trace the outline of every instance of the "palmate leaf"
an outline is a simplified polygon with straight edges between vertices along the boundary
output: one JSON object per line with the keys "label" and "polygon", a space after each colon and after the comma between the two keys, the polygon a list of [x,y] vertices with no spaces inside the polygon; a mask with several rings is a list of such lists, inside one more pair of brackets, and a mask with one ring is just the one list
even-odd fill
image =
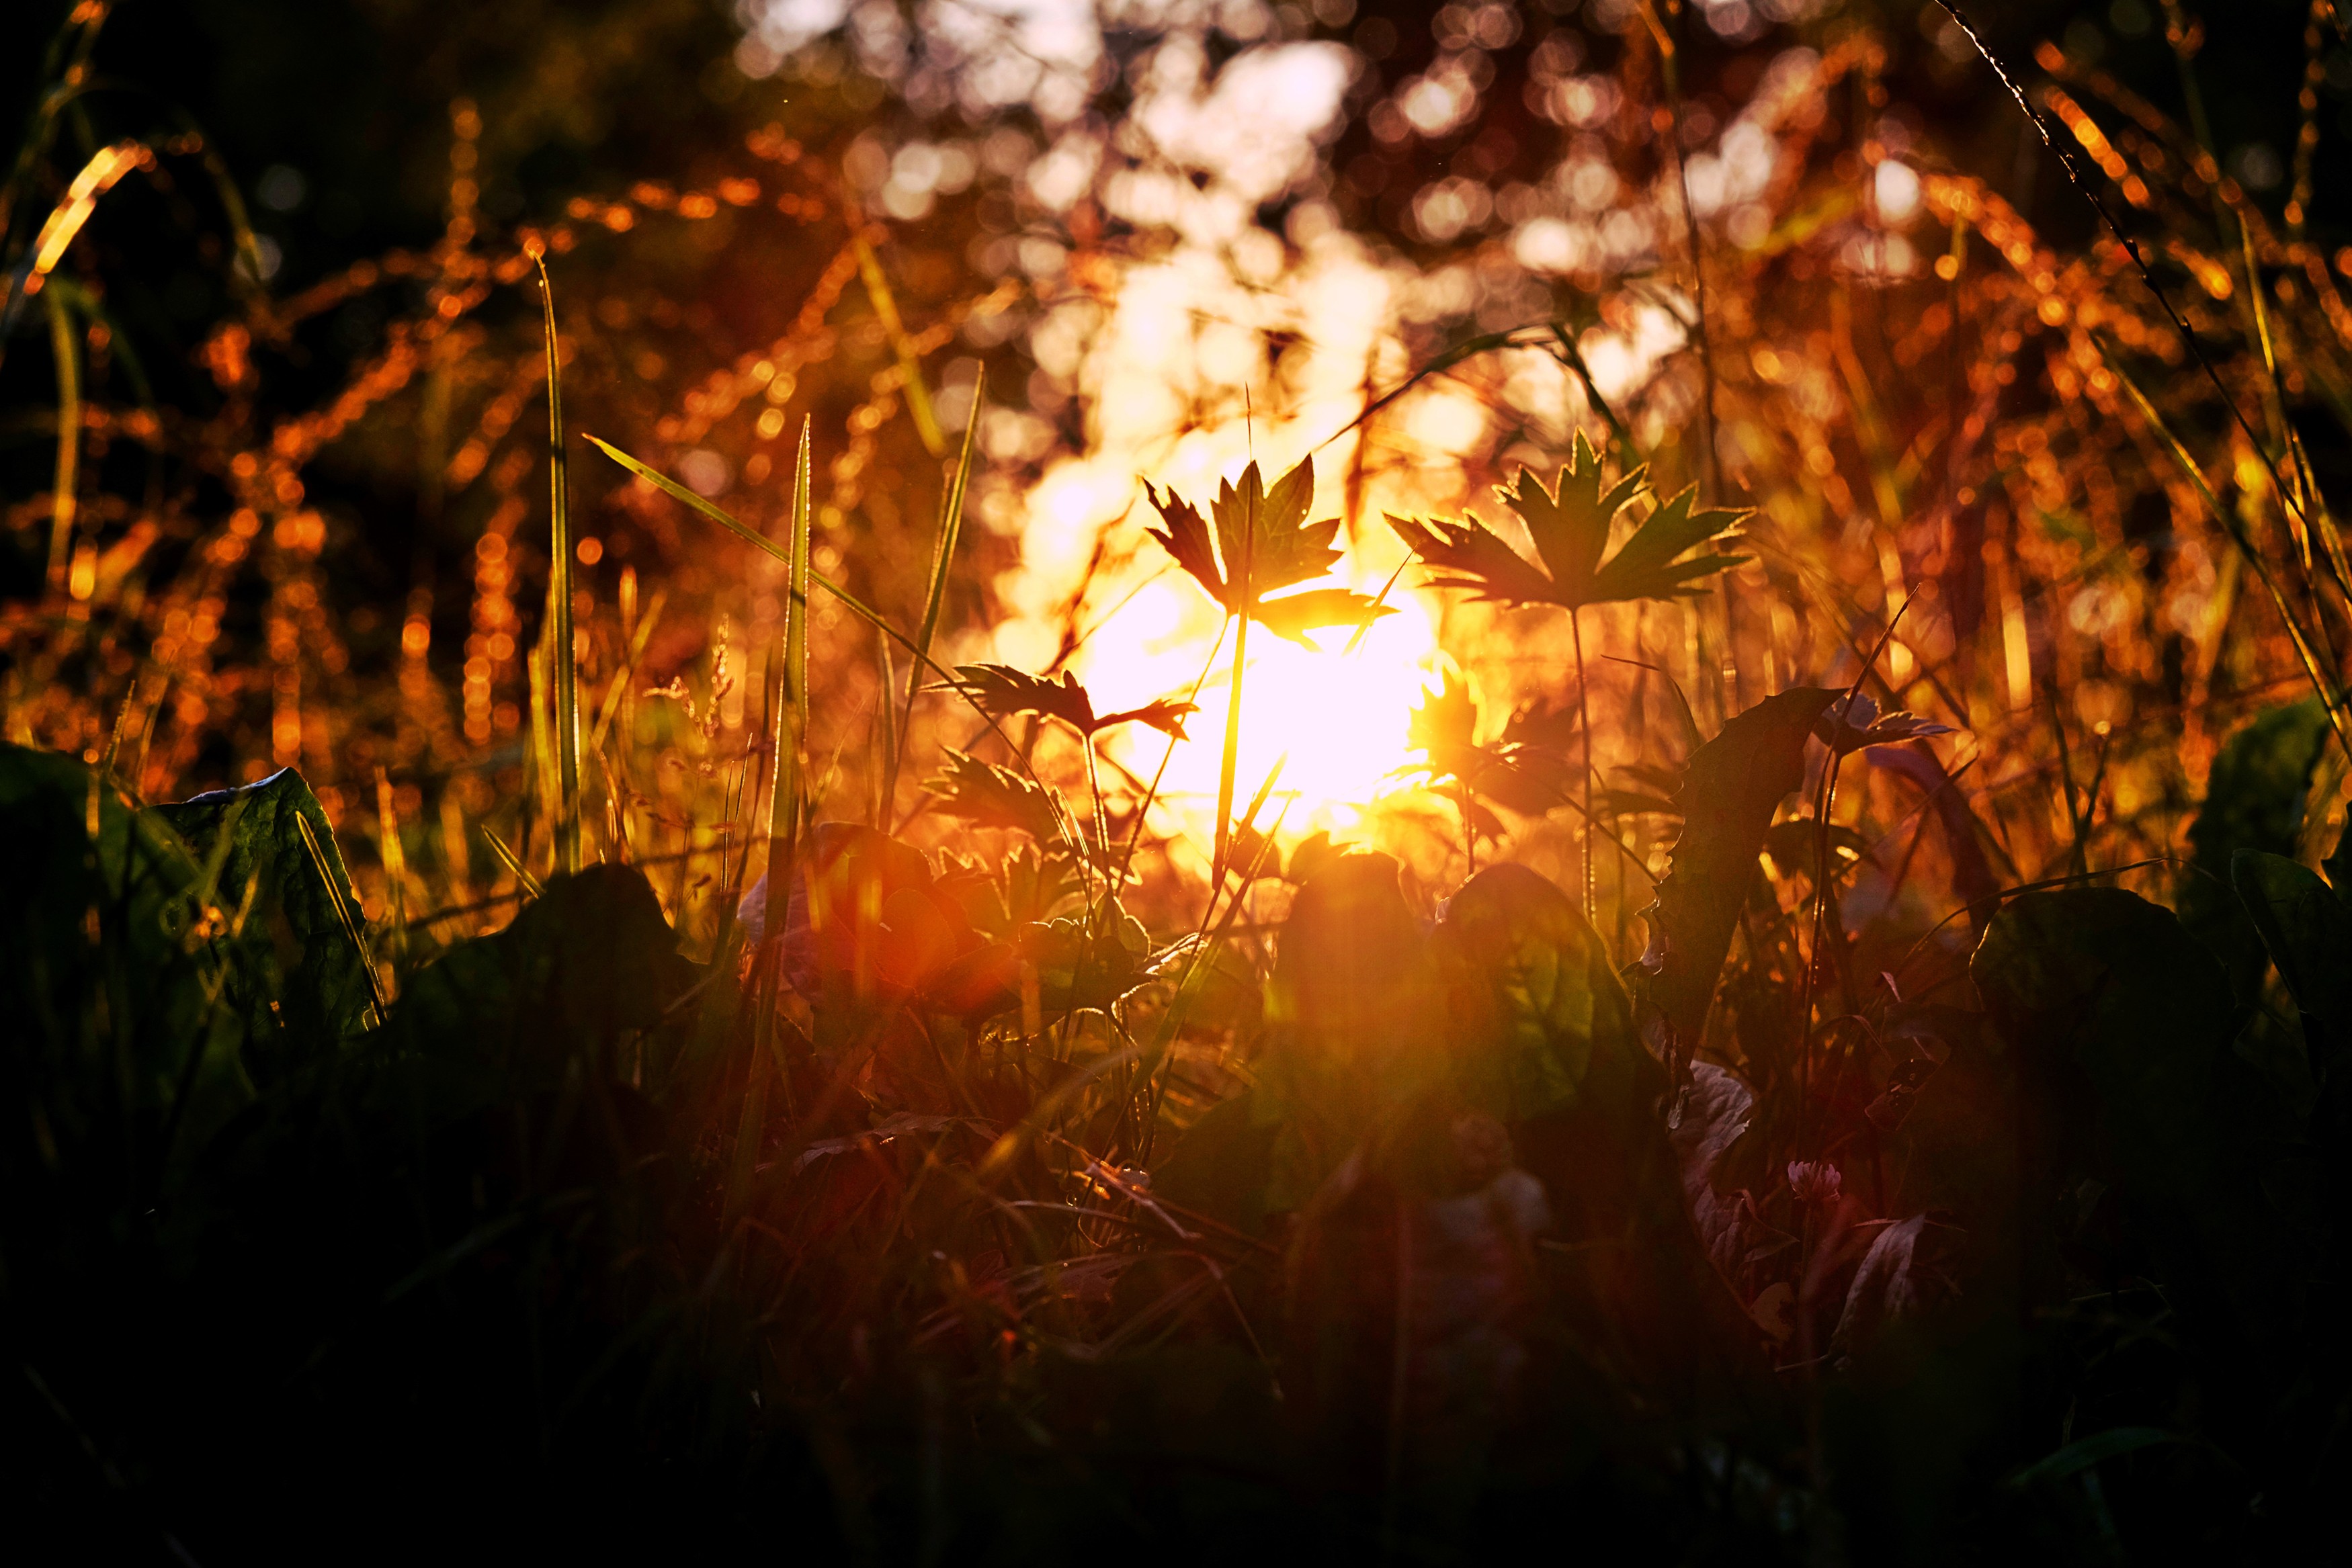
{"label": "palmate leaf", "polygon": [[1696,486],[1657,503],[1612,558],[1601,560],[1615,518],[1637,498],[1654,496],[1643,466],[1604,489],[1600,459],[1584,434],[1578,433],[1571,461],[1550,489],[1524,466],[1512,485],[1497,487],[1496,496],[1520,517],[1536,549],[1539,562],[1530,562],[1472,515],[1454,521],[1388,517],[1391,526],[1433,571],[1433,585],[1469,591],[1481,599],[1513,604],[1547,604],[1574,610],[1587,604],[1686,596],[1698,591],[1697,583],[1748,559],[1716,553],[1677,559],[1703,544],[1727,538],[1747,512],[1717,508],[1696,509]]}
{"label": "palmate leaf", "polygon": [[1097,716],[1089,695],[1066,670],[1058,683],[1002,664],[957,665],[955,681],[938,684],[927,689],[956,691],[971,699],[988,716],[1000,719],[1032,711],[1062,720],[1087,737],[1123,723],[1140,723],[1183,739],[1185,717],[1198,711],[1197,704],[1162,698],[1136,708]]}
{"label": "palmate leaf", "polygon": [[1368,596],[1338,588],[1316,589],[1271,600],[1265,596],[1328,574],[1341,556],[1334,544],[1339,521],[1306,522],[1314,484],[1311,456],[1266,489],[1255,462],[1246,468],[1238,483],[1223,482],[1213,508],[1213,525],[1192,504],[1145,483],[1146,494],[1161,517],[1163,528],[1147,530],[1229,615],[1244,615],[1279,635],[1309,647],[1308,631],[1366,622],[1394,612]]}
{"label": "palmate leaf", "polygon": [[1904,710],[1881,713],[1874,699],[1864,693],[1855,692],[1832,703],[1815,723],[1815,734],[1841,758],[1861,748],[1957,733],[1952,727],[1931,721]]}

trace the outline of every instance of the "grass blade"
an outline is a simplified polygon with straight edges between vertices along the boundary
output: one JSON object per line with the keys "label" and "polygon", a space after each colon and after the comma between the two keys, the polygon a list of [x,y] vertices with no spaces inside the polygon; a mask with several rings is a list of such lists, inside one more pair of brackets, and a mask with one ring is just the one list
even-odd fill
{"label": "grass blade", "polygon": [[555,823],[555,862],[562,872],[577,873],[581,867],[578,697],[572,616],[572,542],[569,521],[565,442],[562,416],[558,334],[550,282],[542,256],[537,258],[542,291],[551,456],[551,551],[547,616],[550,677],[553,690],[557,807]]}
{"label": "grass blade", "polygon": [[[583,433],[583,437],[622,466],[776,559],[791,561],[790,550],[683,486],[598,437]],[[854,594],[802,562],[799,580],[823,589],[847,610],[916,657],[917,664],[950,687],[961,691],[959,677]],[[1015,764],[1033,780],[1036,778],[1025,754],[1007,736],[996,719],[965,691],[965,702],[1004,747]],[[1068,837],[1073,844],[1083,841],[1073,827]]]}
{"label": "grass blade", "polygon": [[976,453],[976,435],[984,404],[984,378],[975,383],[972,405],[955,473],[943,499],[935,538],[934,554],[923,615],[915,642],[916,661],[909,668],[904,704],[887,771],[882,798],[881,827],[888,831],[895,810],[896,789],[916,697],[942,614],[969,479]]}
{"label": "grass blade", "polygon": [[47,302],[55,360],[58,399],[58,432],[53,488],[52,528],[47,573],[50,593],[61,597],[68,591],[72,537],[75,530],[83,417],[80,389],[79,356],[70,315],[61,298],[54,295]]}
{"label": "grass blade", "polygon": [[890,341],[905,382],[908,409],[926,450],[935,457],[945,455],[945,441],[921,374],[920,363],[912,340],[904,327],[893,293],[875,252],[862,234],[852,240],[863,279],[877,313]]}

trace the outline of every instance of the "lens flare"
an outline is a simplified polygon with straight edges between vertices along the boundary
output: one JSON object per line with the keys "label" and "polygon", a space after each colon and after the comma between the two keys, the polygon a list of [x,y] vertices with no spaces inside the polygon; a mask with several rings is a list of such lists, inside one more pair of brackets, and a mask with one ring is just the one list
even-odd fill
{"label": "lens flare", "polygon": [[[1242,809],[1279,761],[1284,770],[1273,800],[1288,803],[1281,837],[1353,827],[1368,802],[1402,787],[1392,774],[1408,760],[1407,731],[1412,711],[1433,676],[1438,654],[1434,624],[1420,596],[1398,585],[1386,601],[1394,612],[1377,621],[1351,653],[1347,627],[1317,632],[1310,649],[1252,626],[1243,681],[1236,811]],[[1198,590],[1171,574],[1149,584],[1079,652],[1074,664],[1100,708],[1123,707],[1201,687],[1190,740],[1177,746],[1161,782],[1161,819],[1203,846],[1211,840],[1233,668],[1233,634]],[[1166,744],[1152,732],[1130,730],[1109,738],[1105,754],[1147,782],[1160,765]],[[1378,593],[1382,582],[1356,583],[1360,592]],[[1259,821],[1270,824],[1276,809],[1271,803]],[[1217,657],[1201,680],[1213,644]]]}

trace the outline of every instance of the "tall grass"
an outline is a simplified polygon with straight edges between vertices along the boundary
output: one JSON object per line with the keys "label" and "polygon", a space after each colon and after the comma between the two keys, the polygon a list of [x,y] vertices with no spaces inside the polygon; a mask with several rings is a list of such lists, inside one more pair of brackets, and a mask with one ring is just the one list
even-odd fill
{"label": "tall grass", "polygon": [[[2250,1061],[2314,1147],[2335,1136],[2323,998],[2266,967],[2337,823],[2352,584],[2313,457],[2352,444],[2352,320],[2326,257],[2221,177],[2210,144],[2053,50],[2027,101],[2085,151],[2126,245],[2059,252],[1985,182],[1917,158],[1918,225],[1871,210],[1818,141],[1820,102],[1882,58],[1857,29],[1749,108],[1786,150],[1755,244],[1711,232],[1672,143],[1688,300],[1641,272],[1602,278],[1589,313],[1470,336],[1367,396],[1350,436],[1370,495],[1460,519],[1523,458],[1658,472],[1601,560],[1688,482],[1757,509],[1724,594],[1570,601],[1564,629],[1456,600],[1409,556],[1327,664],[1335,691],[1390,593],[1425,595],[1469,711],[1410,787],[1362,802],[1350,854],[1292,831],[1285,752],[1240,810],[1244,710],[1263,487],[1251,469],[1223,615],[1183,707],[1234,643],[1212,822],[1160,786],[1127,770],[1081,681],[1018,669],[1017,704],[977,681],[1004,549],[965,534],[991,449],[980,380],[952,467],[927,376],[977,299],[900,297],[883,231],[850,210],[787,329],[635,401],[629,363],[594,340],[632,308],[627,234],[775,207],[771,172],[575,204],[571,221],[509,236],[462,225],[397,267],[426,301],[330,400],[269,430],[241,414],[256,340],[395,271],[390,257],[217,324],[205,353],[229,413],[192,434],[81,375],[100,321],[47,285],[57,434],[39,592],[5,611],[10,743],[11,849],[43,897],[10,913],[38,1036],[15,1061],[7,1324],[50,1437],[44,1482],[139,1498],[128,1534],[245,1550],[272,1538],[186,1412],[223,1411],[284,1495],[369,1496],[313,1422],[410,1483],[517,1454],[534,1484],[643,1487],[633,1525],[677,1511],[698,1537],[772,1538],[774,1498],[803,1507],[824,1550],[925,1560],[1115,1535],[1213,1541],[1228,1514],[1275,1544],[1466,1555],[1580,1499],[1601,1535],[1794,1557],[1938,1521],[1971,1542],[2119,1540],[2098,1476],[2115,1474],[2132,1541],[2246,1511],[2278,1432],[2326,1433],[2283,1389],[2336,1376],[2296,1311],[2247,1305],[2250,1280],[2327,1224],[2246,1197],[2308,1175],[2140,1092],[2137,1058],[2066,1043],[2200,1029],[2179,1082]],[[333,441],[394,436],[428,373],[465,383],[457,488],[481,486],[461,659],[427,607],[370,649],[330,614],[341,540],[304,480]],[[81,451],[98,433],[233,478],[222,503],[152,512]],[[1873,1447],[1934,1427],[1984,1437],[1948,1475],[1867,1485]],[[1689,305],[1693,330],[1612,400],[1585,353]],[[45,118],[8,187],[4,233],[35,192],[78,225],[105,191],[52,169]],[[1486,401],[1474,449],[1439,457],[1412,436],[1440,370]],[[2172,915],[2083,884],[2252,888],[2258,873],[2289,893]],[[2106,1094],[2116,1166],[2023,1164],[2070,1143],[2085,1095]],[[660,541],[669,580],[589,599],[599,553]],[[566,374],[618,469],[609,489],[566,463]],[[566,360],[545,256],[584,301]],[[2096,1207],[2111,1179],[2179,1224]],[[547,464],[545,559],[521,495]],[[509,436],[543,387],[548,447]],[[902,454],[916,481],[845,496]],[[143,805],[237,782],[237,804]],[[1091,578],[1057,629],[1076,659]]]}

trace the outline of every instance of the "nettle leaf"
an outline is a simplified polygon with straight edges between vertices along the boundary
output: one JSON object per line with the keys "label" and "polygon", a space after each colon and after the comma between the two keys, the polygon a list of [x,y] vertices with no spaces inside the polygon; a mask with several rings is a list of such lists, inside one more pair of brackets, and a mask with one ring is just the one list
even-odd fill
{"label": "nettle leaf", "polygon": [[359,1032],[379,1020],[374,978],[362,946],[360,908],[323,809],[298,772],[286,768],[256,783],[149,809],[175,831],[201,862],[220,853],[219,886],[226,897],[241,898],[248,884],[255,888],[255,901],[235,947],[231,992],[246,1014],[251,1040],[310,1040],[327,1043]]}
{"label": "nettle leaf", "polygon": [[1066,813],[1055,791],[1017,773],[961,751],[949,750],[943,770],[924,782],[923,789],[938,798],[941,813],[981,826],[1015,830],[1027,833],[1043,846],[1066,845],[1063,826]]}
{"label": "nettle leaf", "polygon": [[2046,1157],[2062,1163],[2028,1177],[2038,1186],[2075,1183],[2108,1165],[2126,1200],[2124,1210],[2192,1317],[2234,1319],[2223,1335],[2243,1344],[2288,1322],[2299,1308],[2294,1282],[2305,1254],[2265,1186],[2287,1142],[2281,1108],[2231,1049],[2237,1012],[2223,968],[2170,912],[2120,889],[2077,888],[2029,894],[2013,900],[1991,923],[1969,970],[1992,1021],[2042,1089],[2038,1103],[2063,1103],[2065,1080],[2078,1073],[2097,1105],[2096,1129],[2074,1128]]}
{"label": "nettle leaf", "polygon": [[[1550,489],[1525,467],[1496,494],[1525,525],[1541,564],[1528,561],[1477,518],[1466,514],[1457,521],[1389,517],[1390,524],[1432,570],[1434,586],[1467,590],[1481,599],[1513,604],[1548,604],[1572,610],[1593,603],[1682,597],[1699,591],[1700,581],[1748,559],[1717,554],[1678,560],[1698,546],[1728,538],[1747,511],[1695,508],[1696,486],[1660,501],[1649,486],[1645,465],[1604,488],[1601,460],[1584,434],[1578,432],[1570,463]],[[1613,525],[1629,504],[1646,496],[1654,507],[1606,563],[1602,559]]]}
{"label": "nettle leaf", "polygon": [[1649,929],[1649,944],[1640,961],[1645,999],[1672,1034],[1670,1061],[1685,1061],[1701,1036],[1718,976],[1755,873],[1760,849],[1777,806],[1802,782],[1804,748],[1816,720],[1838,694],[1820,687],[1799,687],[1775,695],[1728,720],[1720,733],[1692,754],[1675,798],[1684,818],[1668,873],[1656,888],[1656,902],[1643,912]]}
{"label": "nettle leaf", "polygon": [[932,684],[927,690],[957,692],[968,697],[992,718],[1005,719],[1028,711],[1062,720],[1083,734],[1092,734],[1097,723],[1089,695],[1070,671],[1064,672],[1059,683],[996,663],[955,666],[956,681]]}
{"label": "nettle leaf", "polygon": [[2240,849],[2294,857],[2312,779],[2330,730],[2325,713],[2315,697],[2267,710],[2231,736],[2214,758],[2203,803],[2187,833],[2193,852],[2174,900],[2183,926],[2221,957],[2237,998],[2251,1002],[2259,991],[2265,965],[2263,939],[2231,888],[2232,858]]}
{"label": "nettle leaf", "polygon": [[1881,713],[1874,699],[1859,691],[1835,700],[1817,722],[1814,733],[1841,758],[1861,748],[1957,733],[1955,727],[1932,721],[1903,710]]}
{"label": "nettle leaf", "polygon": [[1359,625],[1395,612],[1371,598],[1339,588],[1313,589],[1272,600],[1266,596],[1326,575],[1341,557],[1334,544],[1339,521],[1306,522],[1315,486],[1311,455],[1267,489],[1254,461],[1238,482],[1223,481],[1213,507],[1214,528],[1192,504],[1145,483],[1146,494],[1164,522],[1161,529],[1147,530],[1230,616],[1246,616],[1280,636],[1312,647],[1307,632],[1334,626]]}
{"label": "nettle leaf", "polygon": [[1655,1066],[1635,1037],[1631,1004],[1602,942],[1564,892],[1526,866],[1505,862],[1479,872],[1450,900],[1435,938],[1451,983],[1457,1083],[1469,1105],[1513,1124],[1588,1103],[1612,1115],[1640,1116],[1644,1091],[1654,1098]]}
{"label": "nettle leaf", "polygon": [[992,717],[1001,719],[1033,711],[1057,719],[1087,737],[1126,722],[1140,723],[1182,739],[1184,718],[1199,710],[1196,704],[1163,698],[1139,707],[1097,716],[1088,693],[1071,672],[1064,672],[1059,682],[994,663],[956,666],[957,680],[935,684],[927,690],[951,690],[963,694]]}

